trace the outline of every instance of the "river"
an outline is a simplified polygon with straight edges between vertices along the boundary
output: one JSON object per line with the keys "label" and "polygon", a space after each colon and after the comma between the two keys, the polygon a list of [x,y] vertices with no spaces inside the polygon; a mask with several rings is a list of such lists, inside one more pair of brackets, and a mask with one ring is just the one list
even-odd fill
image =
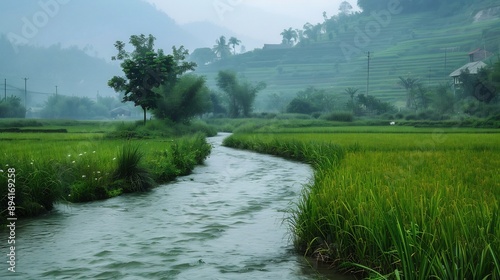
{"label": "river", "polygon": [[190,175],[146,193],[126,195],[103,201],[80,204],[59,204],[54,211],[41,217],[20,220],[16,229],[16,273],[7,271],[7,234],[2,231],[5,240],[0,246],[3,257],[0,273],[0,279],[196,279],[325,279],[302,257],[294,252],[289,229],[285,220],[289,215],[287,211],[299,197],[303,187],[312,177],[312,169],[306,165],[274,157],[222,147],[221,143],[226,134],[208,139],[214,146],[210,157]]}

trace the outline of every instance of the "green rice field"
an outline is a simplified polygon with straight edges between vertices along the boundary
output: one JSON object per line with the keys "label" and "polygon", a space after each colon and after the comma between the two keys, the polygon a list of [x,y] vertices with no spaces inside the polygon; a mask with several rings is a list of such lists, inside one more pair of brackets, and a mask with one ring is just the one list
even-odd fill
{"label": "green rice field", "polygon": [[391,127],[338,127],[322,133],[306,132],[236,134],[227,139],[226,145],[285,157],[310,163],[315,169],[314,181],[306,187],[300,200],[292,210],[292,216],[289,220],[296,248],[302,253],[330,265],[337,270],[357,274],[370,279],[500,279],[500,173],[500,135],[498,130],[451,129],[426,129]]}

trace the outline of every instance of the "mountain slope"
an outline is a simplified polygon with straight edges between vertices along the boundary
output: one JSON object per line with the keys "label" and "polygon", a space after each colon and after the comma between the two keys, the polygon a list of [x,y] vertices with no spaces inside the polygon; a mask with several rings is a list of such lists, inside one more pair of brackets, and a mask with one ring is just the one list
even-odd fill
{"label": "mountain slope", "polygon": [[[113,45],[117,40],[126,41],[132,34],[152,34],[157,37],[157,46],[169,51],[173,45],[182,45],[192,49],[201,44],[198,40],[186,32],[165,14],[149,4],[141,0],[127,0],[126,2],[118,0],[94,1],[90,4],[83,0],[59,1],[66,4],[58,4],[57,0],[47,1],[16,0],[18,1],[1,1],[0,6],[0,33],[9,34],[15,34],[26,40],[29,45],[49,46],[54,44],[61,43],[63,47],[74,46],[84,49],[90,54],[108,59],[116,53]],[[44,6],[40,3],[56,3],[51,6]],[[31,28],[26,28],[31,24]]]}
{"label": "mountain slope", "polygon": [[[266,82],[268,86],[265,92],[260,95],[260,102],[266,96],[273,93],[282,93],[290,98],[297,92],[309,86],[327,89],[331,92],[339,95],[340,99],[348,99],[343,92],[348,87],[360,88],[359,93],[369,93],[402,107],[405,99],[405,90],[397,86],[398,76],[418,78],[426,85],[435,85],[449,82],[449,73],[469,61],[468,52],[484,46],[491,52],[498,53],[500,46],[500,20],[498,14],[483,21],[477,21],[476,16],[481,10],[470,13],[471,7],[465,7],[451,16],[440,17],[434,11],[403,14],[394,14],[383,20],[364,14],[352,15],[331,34],[323,33],[317,42],[313,40],[305,40],[293,48],[281,49],[258,50],[199,68],[197,72],[207,76],[209,81],[213,82],[218,71],[224,69],[234,69],[250,80]],[[370,70],[369,87],[367,87],[368,75],[368,52],[370,52]],[[341,100],[339,106],[346,102]]]}

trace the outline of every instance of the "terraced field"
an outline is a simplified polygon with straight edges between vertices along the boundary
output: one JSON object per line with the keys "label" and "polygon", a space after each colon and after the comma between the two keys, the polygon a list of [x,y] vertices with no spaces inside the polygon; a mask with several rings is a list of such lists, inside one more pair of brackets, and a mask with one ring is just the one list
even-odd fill
{"label": "terraced field", "polygon": [[[472,14],[469,12],[443,18],[439,18],[429,13],[393,16],[389,24],[381,28],[379,34],[370,37],[368,44],[358,48],[350,55],[346,56],[341,46],[355,46],[356,27],[363,31],[369,22],[373,22],[372,18],[361,17],[353,19],[346,31],[336,34],[331,41],[325,33],[320,40],[288,49],[274,50],[255,50],[211,65],[199,67],[198,72],[206,76],[209,84],[215,87],[215,77],[218,71],[224,69],[233,69],[251,81],[264,81],[269,86],[257,98],[262,100],[271,93],[282,93],[287,96],[292,97],[299,91],[309,86],[326,89],[341,96],[339,103],[344,104],[347,98],[343,92],[346,87],[360,88],[359,93],[366,93],[367,75],[367,52],[371,51],[370,72],[370,88],[369,93],[399,106],[404,106],[405,92],[397,83],[399,76],[419,78],[425,85],[436,85],[450,82],[449,74],[469,61],[468,53],[474,49],[486,46],[492,52],[497,52],[500,45],[500,18],[479,22],[473,22]],[[490,60],[495,63],[497,57],[493,56]]]}

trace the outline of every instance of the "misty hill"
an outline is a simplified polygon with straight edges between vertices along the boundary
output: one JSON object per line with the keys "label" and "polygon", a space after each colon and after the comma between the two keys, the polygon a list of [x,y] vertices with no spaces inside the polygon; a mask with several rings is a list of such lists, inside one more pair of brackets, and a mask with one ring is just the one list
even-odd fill
{"label": "misty hill", "polygon": [[[48,96],[56,93],[56,85],[59,94],[71,96],[85,96],[95,98],[98,92],[102,96],[115,96],[114,92],[107,87],[107,81],[119,70],[117,65],[109,63],[102,59],[88,56],[85,52],[74,47],[62,49],[60,45],[55,45],[47,48],[41,47],[21,46],[15,49],[5,37],[0,36],[0,79],[2,99],[6,89],[8,95],[17,95],[24,101],[24,78],[28,78],[27,83],[27,107],[37,107],[45,101]],[[7,88],[4,87],[4,78],[7,82]]]}
{"label": "misty hill", "polygon": [[[234,69],[251,81],[265,81],[268,87],[258,100],[262,109],[263,102],[269,101],[266,97],[275,94],[289,98],[309,86],[326,89],[330,92],[338,94],[340,98],[348,99],[344,91],[348,87],[358,88],[360,93],[366,93],[368,76],[368,52],[370,52],[370,65],[369,94],[403,107],[406,91],[397,85],[398,76],[418,78],[426,85],[446,84],[450,82],[449,74],[469,61],[468,53],[478,48],[485,48],[491,53],[498,54],[500,47],[500,9],[495,1],[483,0],[453,2],[442,1],[433,6],[416,5],[413,10],[400,6],[396,8],[381,8],[353,14],[336,16],[316,25],[311,25],[298,32],[301,41],[293,47],[282,45],[274,45],[199,67],[198,73],[208,76],[208,81],[213,83],[218,71],[224,69]],[[496,62],[495,54],[489,59]],[[375,16],[370,12],[374,12],[380,16]]]}
{"label": "misty hill", "polygon": [[[157,37],[156,46],[170,52],[173,45],[182,45],[192,49],[200,44],[199,40],[187,32],[164,13],[142,0],[127,0],[126,2],[118,0],[94,1],[90,4],[83,0],[62,1],[56,0],[39,1],[19,0],[15,1],[0,1],[0,81],[2,97],[7,89],[7,95],[15,94],[24,100],[24,77],[30,78],[27,82],[28,106],[38,106],[51,94],[55,93],[57,85],[59,94],[91,97],[95,98],[98,92],[103,96],[117,96],[107,85],[107,81],[113,76],[121,73],[118,63],[110,62],[110,57],[117,54],[114,44],[117,40],[128,42],[130,36],[136,34],[153,34]],[[7,79],[7,87],[3,88],[4,79]]]}
{"label": "misty hill", "polygon": [[[157,46],[169,51],[173,45],[179,46],[183,45],[190,50],[200,45],[200,41],[183,29],[164,13],[158,10],[152,5],[141,0],[129,0],[125,1],[117,0],[95,1],[90,2],[83,0],[61,1],[43,1],[17,0],[15,1],[1,1],[0,6],[0,33],[7,34],[15,34],[25,39],[29,45],[50,46],[59,42],[65,47],[74,46],[83,49],[89,54],[109,59],[115,52],[113,45],[117,40],[127,41],[131,34],[153,34],[157,39]],[[40,3],[53,3],[44,5]],[[27,27],[31,24],[31,29]]]}

